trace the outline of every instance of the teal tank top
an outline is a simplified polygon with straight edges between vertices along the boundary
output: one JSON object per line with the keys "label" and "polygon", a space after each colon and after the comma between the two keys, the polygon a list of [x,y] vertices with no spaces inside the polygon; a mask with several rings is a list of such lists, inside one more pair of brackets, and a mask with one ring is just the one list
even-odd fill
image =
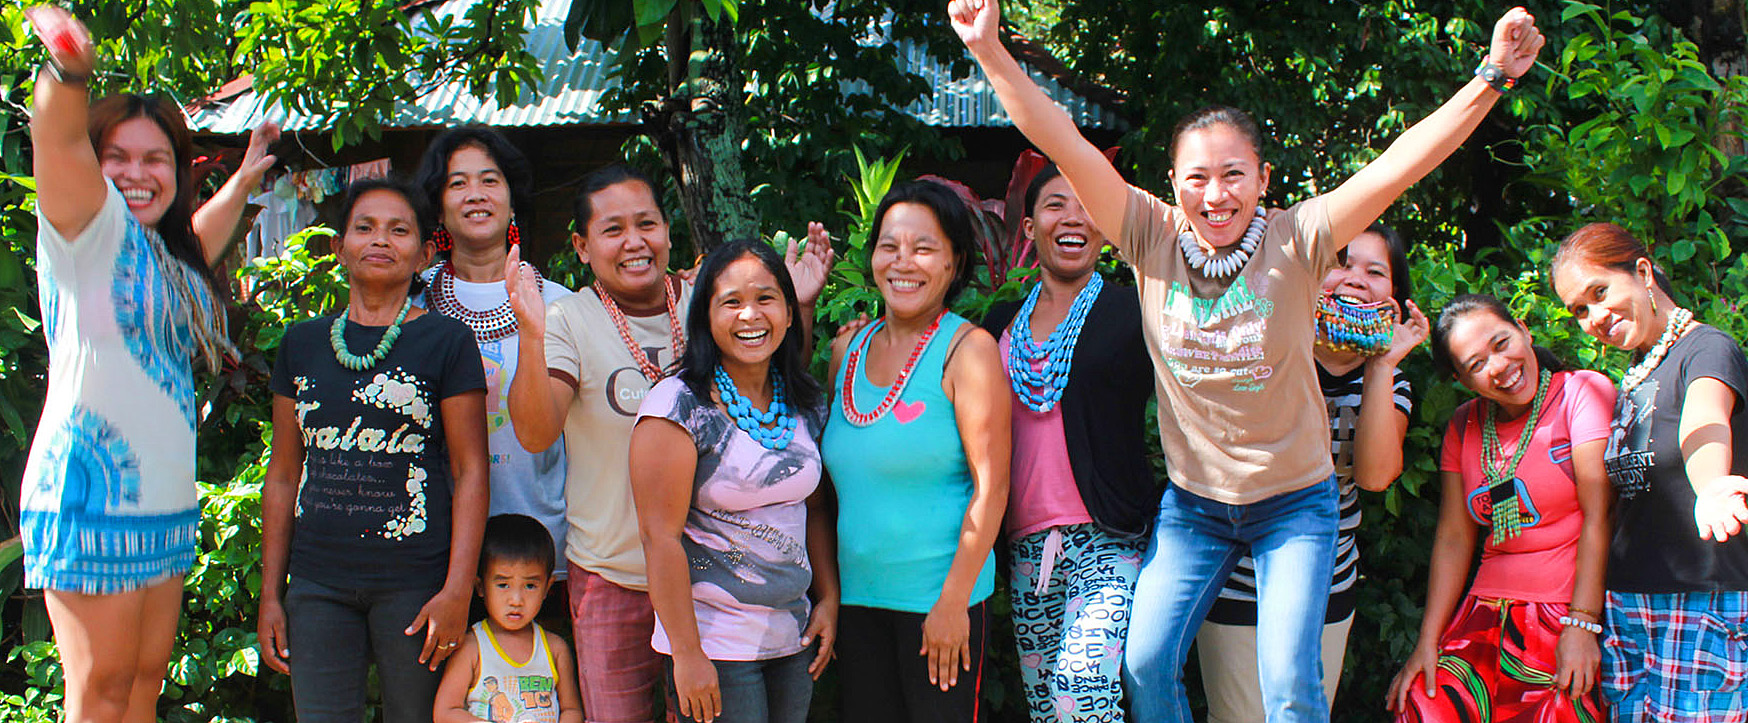
{"label": "teal tank top", "polygon": [[[939,330],[926,346],[896,406],[867,427],[853,426],[844,416],[842,398],[834,401],[820,450],[838,497],[838,552],[843,604],[927,614],[939,597],[956,551],[973,487],[956,422],[954,406],[942,390],[944,367],[954,336],[967,320],[949,312],[941,320]],[[853,381],[858,412],[870,413],[890,389],[868,382],[863,365]],[[988,597],[993,590],[994,566],[992,551],[981,568],[969,602],[973,606]],[[872,324],[854,336],[848,348],[865,356],[869,340],[880,324]],[[834,389],[842,390],[848,363],[838,370]]]}

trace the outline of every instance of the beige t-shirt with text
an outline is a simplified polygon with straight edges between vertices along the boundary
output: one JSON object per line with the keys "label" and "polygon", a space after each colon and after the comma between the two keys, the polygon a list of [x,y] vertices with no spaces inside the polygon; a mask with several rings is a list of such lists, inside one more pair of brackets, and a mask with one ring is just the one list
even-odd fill
{"label": "beige t-shirt with text", "polygon": [[1267,210],[1268,227],[1254,256],[1234,277],[1213,281],[1190,268],[1176,238],[1190,228],[1181,210],[1131,186],[1123,237],[1114,241],[1120,256],[1132,266],[1138,279],[1144,329],[1155,371],[1160,435],[1172,482],[1190,493],[1227,504],[1249,504],[1309,486],[1332,475],[1328,425],[1312,357],[1314,310],[1324,275],[1334,263],[1335,250],[1326,209],[1319,198],[1283,210]]}
{"label": "beige t-shirt with text", "polygon": [[[630,485],[628,461],[630,437],[642,399],[652,385],[642,374],[599,296],[589,288],[548,304],[545,349],[550,374],[575,380],[575,392],[568,405],[564,425],[564,441],[567,460],[565,495],[567,524],[566,557],[577,566],[628,589],[647,591],[647,576]],[[658,367],[668,371],[683,349],[673,348],[669,316],[665,313],[652,317],[626,316],[633,338]],[[676,312],[683,329],[692,287],[687,283],[678,297]]]}

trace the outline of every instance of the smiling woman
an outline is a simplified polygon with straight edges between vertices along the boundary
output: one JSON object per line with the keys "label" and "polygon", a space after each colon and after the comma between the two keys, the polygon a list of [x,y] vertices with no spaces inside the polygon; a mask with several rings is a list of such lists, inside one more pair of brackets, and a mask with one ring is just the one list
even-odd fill
{"label": "smiling woman", "polygon": [[264,663],[291,676],[297,718],[308,722],[359,723],[366,719],[367,670],[373,662],[381,681],[383,720],[393,723],[431,720],[439,664],[463,639],[488,501],[483,380],[477,343],[464,323],[413,307],[408,293],[415,274],[429,262],[433,249],[422,232],[429,222],[421,194],[396,181],[370,180],[353,183],[342,205],[336,255],[348,279],[348,305],[342,312],[293,325],[283,336],[270,385],[274,393],[272,447],[262,493],[262,589],[257,629]]}

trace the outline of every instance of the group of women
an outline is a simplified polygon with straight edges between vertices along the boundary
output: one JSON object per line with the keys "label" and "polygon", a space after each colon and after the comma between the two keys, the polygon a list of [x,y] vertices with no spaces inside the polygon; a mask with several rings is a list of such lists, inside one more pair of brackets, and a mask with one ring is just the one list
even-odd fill
{"label": "group of women", "polygon": [[[1405,720],[1740,720],[1748,671],[1748,479],[1748,364],[1736,342],[1681,309],[1641,243],[1612,225],[1588,225],[1562,243],[1551,268],[1556,293],[1588,334],[1641,356],[1619,388],[1597,373],[1564,369],[1497,300],[1459,296],[1430,324],[1411,300],[1403,240],[1375,221],[1396,197],[1450,154],[1535,58],[1543,39],[1521,8],[1500,19],[1478,77],[1335,190],[1283,210],[1261,208],[1271,171],[1257,124],[1240,111],[1216,106],[1186,116],[1173,135],[1170,204],[1126,182],[1002,48],[994,0],[953,0],[950,19],[1021,131],[1054,161],[1027,189],[1024,228],[1037,246],[1041,277],[1022,302],[995,306],[979,327],[949,310],[976,262],[969,211],[955,194],[931,182],[898,183],[878,206],[867,252],[883,315],[834,337],[828,387],[808,374],[813,311],[834,256],[822,225],[782,256],[758,240],[735,240],[709,253],[690,280],[669,273],[668,223],[651,180],[620,164],[589,174],[578,192],[571,243],[594,282],[572,294],[521,261],[519,219],[528,219],[529,163],[498,134],[473,128],[443,133],[426,152],[415,184],[366,180],[347,191],[333,248],[350,284],[346,309],[287,329],[275,364],[272,455],[263,490],[262,657],[290,676],[299,720],[362,721],[374,664],[388,721],[429,720],[438,668],[463,637],[487,511],[527,513],[549,527],[561,554],[585,714],[590,721],[652,721],[661,679],[672,710],[687,720],[805,721],[816,677],[837,657],[842,720],[977,720],[998,537],[1006,536],[1022,684],[1033,721],[1189,721],[1182,669],[1196,640],[1214,720],[1326,721],[1353,615],[1359,488],[1382,490],[1401,472],[1412,394],[1398,363],[1429,335],[1436,361],[1477,395],[1452,418],[1441,457],[1442,503],[1422,634],[1387,702]],[[38,259],[51,386],[24,483],[28,584],[46,589],[74,721],[152,720],[199,527],[193,492],[193,357],[217,364],[226,353],[223,307],[208,268],[237,224],[241,195],[272,165],[265,128],[225,189],[195,211],[186,130],[174,105],[125,95],[86,106],[92,43],[65,12],[41,8],[31,18],[50,49],[32,120],[42,219]],[[1149,472],[1145,408],[1153,396],[1170,483]],[[1108,282],[1096,265],[1107,242],[1134,271],[1137,287]],[[1464,591],[1478,535],[1483,559]]]}

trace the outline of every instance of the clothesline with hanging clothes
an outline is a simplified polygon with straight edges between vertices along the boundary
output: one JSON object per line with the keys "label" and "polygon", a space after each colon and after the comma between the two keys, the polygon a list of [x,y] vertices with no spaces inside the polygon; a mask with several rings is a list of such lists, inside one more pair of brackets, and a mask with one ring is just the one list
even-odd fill
{"label": "clothesline with hanging clothes", "polygon": [[245,251],[249,259],[278,255],[283,252],[285,240],[314,222],[317,217],[315,205],[343,193],[350,184],[364,179],[385,177],[393,170],[390,159],[382,158],[352,165],[299,171],[283,175],[249,198],[249,203],[263,207],[245,239]]}

